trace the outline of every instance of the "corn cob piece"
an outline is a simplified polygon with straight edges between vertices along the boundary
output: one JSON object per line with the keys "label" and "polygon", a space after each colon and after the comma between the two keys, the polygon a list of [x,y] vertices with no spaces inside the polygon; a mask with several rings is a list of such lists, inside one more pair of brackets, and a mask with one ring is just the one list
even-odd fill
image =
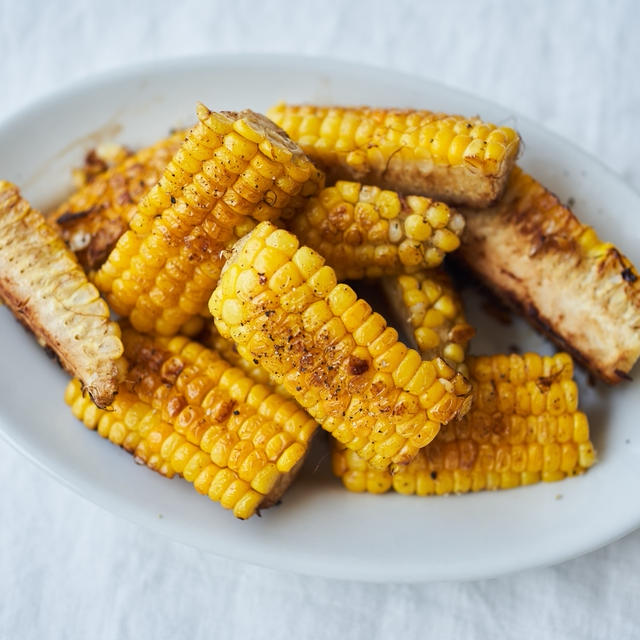
{"label": "corn cob piece", "polygon": [[70,384],[65,398],[77,417],[109,439],[133,453],[138,460],[168,476],[179,474],[193,484],[196,489],[243,519],[277,502],[299,470],[317,425],[296,403],[249,379],[210,350],[183,337],[150,340],[126,328],[123,333],[127,358],[131,365],[127,378],[110,411],[97,411],[88,406],[76,381]]}
{"label": "corn cob piece", "polygon": [[468,377],[468,368],[466,364],[466,351],[468,343],[475,333],[474,329],[466,321],[461,299],[444,270],[419,271],[412,275],[404,275],[385,278],[382,282],[384,291],[390,306],[399,321],[400,327],[408,337],[410,344],[419,351],[424,359],[443,358],[453,367]]}
{"label": "corn cob piece", "polygon": [[175,334],[181,325],[197,314],[206,312],[206,303],[215,285],[224,261],[225,250],[253,226],[252,220],[272,219],[300,206],[304,198],[323,186],[323,177],[297,146],[267,119],[250,111],[215,113],[198,104],[198,123],[188,134],[158,182],[139,203],[126,231],[95,277],[96,284],[105,294],[115,312],[129,318],[133,326],[141,331],[169,335]]}
{"label": "corn cob piece", "polygon": [[574,357],[606,382],[616,383],[626,378],[640,355],[640,283],[638,273],[628,259],[613,245],[600,240],[593,229],[582,224],[573,213],[531,176],[515,168],[504,197],[494,208],[467,213],[467,226],[459,255],[464,264],[484,283]]}
{"label": "corn cob piece", "polygon": [[289,227],[304,244],[318,251],[336,271],[339,279],[373,278],[425,268],[432,268],[441,264],[446,254],[458,248],[464,225],[464,218],[446,205],[423,197],[415,196],[404,197],[394,192],[353,182],[340,181],[310,199],[305,208],[290,221]]}
{"label": "corn cob piece", "polygon": [[470,384],[441,359],[422,361],[419,354],[400,343],[396,332],[346,285],[337,284],[335,273],[314,250],[300,245],[295,235],[264,221],[236,245],[208,306],[223,337],[233,339],[240,355],[261,365],[329,432],[370,461],[373,466],[384,469],[392,463],[409,462],[436,434],[440,425],[465,412],[470,404]]}
{"label": "corn cob piece", "polygon": [[470,359],[471,378],[476,389],[473,407],[460,421],[453,421],[444,426],[431,444],[420,452],[415,460],[393,474],[376,469],[337,441],[332,441],[332,463],[334,472],[349,491],[383,493],[390,489],[405,494],[428,495],[511,488],[543,481],[555,481],[585,472],[595,461],[594,448],[589,439],[588,417],[577,409],[577,388],[572,378],[572,363],[568,354],[559,354],[552,358],[542,358],[534,353],[521,356],[496,356]]}
{"label": "corn cob piece", "polygon": [[18,320],[34,334],[40,343],[54,352],[65,369],[80,379],[95,403],[100,406],[109,405],[116,393],[120,376],[119,361],[123,351],[119,327],[109,319],[109,309],[62,240],[39,212],[34,209],[21,197],[18,188],[8,182],[0,181],[0,297],[10,308]]}
{"label": "corn cob piece", "polygon": [[476,118],[467,118],[426,111],[348,107],[295,106],[279,104],[268,111],[268,116],[286,131],[331,178],[355,180],[406,193],[426,196],[456,204],[466,204],[479,207],[488,205],[499,197],[518,153],[519,135],[509,127],[498,127]]}
{"label": "corn cob piece", "polygon": [[184,139],[185,132],[180,131],[130,156],[107,170],[97,173],[96,167],[108,166],[103,162],[92,161],[87,170],[88,176],[83,179],[84,184],[65,201],[46,216],[48,220],[57,225],[64,240],[87,272],[94,271],[102,265],[120,237],[126,230],[139,202],[158,181],[163,171]]}

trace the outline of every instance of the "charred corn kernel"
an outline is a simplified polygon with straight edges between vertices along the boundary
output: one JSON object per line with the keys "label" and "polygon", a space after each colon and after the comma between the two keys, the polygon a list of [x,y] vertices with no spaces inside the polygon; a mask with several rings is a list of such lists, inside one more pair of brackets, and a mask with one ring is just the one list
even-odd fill
{"label": "charred corn kernel", "polygon": [[49,221],[56,224],[64,241],[75,254],[85,271],[91,272],[100,267],[119,238],[124,232],[140,201],[160,178],[163,170],[184,139],[185,131],[179,131],[149,147],[143,149],[132,155],[121,151],[114,157],[115,162],[109,162],[100,157],[101,148],[87,156],[84,178],[76,191],[46,217]]}
{"label": "charred corn kernel", "polygon": [[[338,279],[370,277],[416,270],[421,267],[436,267],[448,252],[455,250],[459,244],[458,238],[464,229],[464,220],[460,214],[443,203],[437,203],[427,198],[416,196],[405,198],[392,191],[384,191],[376,187],[366,187],[354,182],[338,181],[335,186],[329,187],[310,199],[305,208],[289,222],[289,227],[303,243],[320,252],[337,273]],[[437,249],[436,260],[430,259],[428,265],[425,257],[433,249]],[[430,217],[435,220],[437,228],[430,223]],[[432,210],[440,213],[431,216]]]}
{"label": "charred corn kernel", "polygon": [[[118,313],[129,316],[135,328],[167,335],[175,334],[180,326],[205,309],[224,262],[225,252],[247,228],[248,218],[269,219],[299,208],[304,196],[312,193],[322,186],[323,176],[293,143],[267,119],[250,111],[216,113],[198,105],[198,124],[188,132],[184,142],[170,161],[159,180],[140,201],[129,223],[129,229],[118,241],[107,261],[95,275],[95,282]],[[265,247],[256,259],[258,263],[275,271],[279,267],[272,263],[269,247]],[[165,238],[160,252],[150,252],[147,247],[151,238]]]}
{"label": "charred corn kernel", "polygon": [[466,322],[461,300],[444,271],[420,271],[412,275],[384,278],[383,289],[398,321],[402,324],[406,334],[412,338],[415,346],[426,360],[441,356],[461,372],[466,373],[465,354],[467,345],[474,333],[473,328]]}
{"label": "charred corn kernel", "polygon": [[[450,202],[486,206],[500,195],[518,152],[519,140],[517,133],[511,129],[483,122],[477,118],[467,118],[425,111],[380,109],[349,107],[296,106],[279,104],[268,111],[269,117],[301,145],[310,158],[326,169],[332,178],[358,180],[387,189],[439,198]],[[392,199],[391,211],[397,206]]]}
{"label": "charred corn kernel", "polygon": [[[291,254],[292,240],[269,222],[260,224],[243,242],[245,246],[259,239],[263,244],[281,252],[277,261],[281,264],[284,255],[297,269],[306,282],[288,291],[272,292],[269,278],[264,278],[262,291],[249,296],[240,289],[241,273],[256,269],[242,260],[243,244],[236,246],[210,302],[210,310],[223,337],[234,337],[238,353],[250,361],[255,361],[270,373],[278,384],[282,384],[327,430],[335,433],[349,447],[361,451],[375,440],[374,451],[370,454],[372,464],[383,469],[393,462],[409,461],[435,435],[439,424],[465,412],[468,408],[470,387],[464,378],[440,360],[424,363],[417,353],[398,342],[397,332],[386,328],[386,323],[348,286],[335,283],[335,277],[320,257],[304,245]],[[315,283],[315,293],[300,309],[292,310],[281,302],[291,293],[310,284]],[[429,412],[435,412],[435,428],[422,431]],[[371,326],[373,342],[359,345],[356,339],[370,331]],[[241,317],[224,313],[229,302],[241,311]],[[438,393],[424,394],[436,386],[435,371],[443,382],[437,381]],[[383,439],[373,434],[376,427],[388,435]],[[330,286],[317,286],[321,275]],[[241,325],[244,330],[240,335],[233,333]],[[275,294],[265,298],[266,291]]]}
{"label": "charred corn kernel", "polygon": [[40,343],[53,351],[65,369],[80,379],[96,404],[101,407],[109,405],[117,392],[120,375],[120,358],[123,352],[119,327],[110,320],[110,310],[53,227],[21,197],[17,187],[0,179],[0,297],[27,328],[32,331]]}
{"label": "charred corn kernel", "polygon": [[[471,410],[461,419],[450,422],[442,427],[429,446],[421,449],[413,461],[404,465],[393,465],[388,470],[379,470],[356,452],[348,450],[338,439],[332,437],[332,469],[348,490],[382,492],[391,488],[400,493],[426,495],[509,488],[544,481],[555,481],[584,472],[595,463],[595,453],[589,438],[588,423],[585,415],[573,409],[558,416],[548,412],[540,415],[529,413],[518,414],[513,385],[536,384],[533,380],[525,381],[522,376],[525,362],[535,361],[531,353],[524,356],[496,356],[469,358],[471,379],[475,389],[475,398]],[[573,369],[571,359],[565,354],[558,354],[552,358],[539,358],[541,366],[529,368],[540,373],[553,371],[559,381],[551,382],[540,374],[541,398],[547,403],[562,386],[573,381],[562,378]],[[512,384],[510,376],[518,382]]]}

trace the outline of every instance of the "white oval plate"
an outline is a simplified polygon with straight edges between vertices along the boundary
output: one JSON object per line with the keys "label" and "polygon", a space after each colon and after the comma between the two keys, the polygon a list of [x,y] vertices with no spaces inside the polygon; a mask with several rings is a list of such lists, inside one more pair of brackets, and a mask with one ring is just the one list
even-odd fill
{"label": "white oval plate", "polygon": [[[584,476],[559,483],[494,493],[434,498],[348,494],[330,474],[326,457],[321,449],[280,505],[244,523],[198,494],[183,480],[169,481],[134,464],[130,456],[84,428],[71,415],[61,398],[67,378],[5,310],[0,308],[0,428],[6,440],[81,495],[143,526],[208,552],[276,568],[336,578],[382,581],[414,581],[481,578],[565,560],[605,544],[640,526],[640,436],[636,435],[640,400],[637,381],[612,389],[581,385],[582,403],[589,415],[600,462]],[[199,100],[216,109],[252,108],[261,111],[278,100],[416,107],[473,115],[517,127],[527,145],[522,164],[564,200],[573,197],[577,213],[640,264],[640,235],[632,219],[640,209],[640,199],[616,176],[592,158],[541,128],[501,107],[423,79],[341,62],[293,57],[254,55],[177,60],[105,75],[63,91],[19,113],[0,126],[0,177],[16,182],[35,205],[46,209],[71,190],[70,169],[80,164],[84,153],[100,141],[116,139],[135,147],[152,142],[174,127],[193,122],[195,102]],[[480,335],[473,345],[475,352],[496,353],[515,343],[523,349],[551,351],[549,346],[519,320],[509,327],[497,325],[480,310],[480,301],[472,296],[466,302]]]}

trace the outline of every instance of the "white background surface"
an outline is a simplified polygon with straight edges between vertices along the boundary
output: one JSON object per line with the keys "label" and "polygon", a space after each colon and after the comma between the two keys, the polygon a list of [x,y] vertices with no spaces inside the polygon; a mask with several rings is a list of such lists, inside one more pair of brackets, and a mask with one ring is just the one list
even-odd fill
{"label": "white background surface", "polygon": [[[213,558],[158,537],[114,517],[68,492],[0,441],[0,638],[72,638],[257,637],[399,637],[482,638],[489,637],[632,638],[640,634],[640,532],[607,548],[561,566],[478,583],[405,586],[344,583],[284,574]],[[130,63],[181,55],[224,52],[269,51],[330,55],[421,74],[507,105],[591,151],[640,190],[640,149],[633,134],[639,112],[640,6],[635,2],[418,2],[343,3],[209,2],[206,9],[187,2],[138,3],[133,16],[131,2],[88,3],[75,0],[60,5],[0,0],[0,119],[41,95],[96,72]]]}

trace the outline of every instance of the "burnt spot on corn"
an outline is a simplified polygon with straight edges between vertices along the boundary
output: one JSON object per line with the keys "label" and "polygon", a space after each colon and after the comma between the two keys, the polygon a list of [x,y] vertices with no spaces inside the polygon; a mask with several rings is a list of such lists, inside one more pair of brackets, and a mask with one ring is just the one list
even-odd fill
{"label": "burnt spot on corn", "polygon": [[164,406],[167,416],[171,419],[177,417],[180,413],[187,405],[186,399],[180,395],[170,395],[166,402]]}
{"label": "burnt spot on corn", "polygon": [[627,267],[621,272],[621,276],[623,280],[631,284],[635,283],[637,281],[638,277],[631,267]]}
{"label": "burnt spot on corn", "polygon": [[178,377],[185,367],[185,363],[177,357],[171,357],[162,364],[161,371],[161,377],[162,381],[172,385],[176,383]]}
{"label": "burnt spot on corn", "polygon": [[364,359],[359,358],[355,356],[351,355],[348,362],[348,369],[350,374],[356,376],[362,375],[369,370],[369,363]]}
{"label": "burnt spot on corn", "polygon": [[233,412],[236,402],[230,398],[225,400],[222,400],[215,404],[207,410],[207,414],[213,419],[219,422],[225,422]]}
{"label": "burnt spot on corn", "polygon": [[55,219],[56,223],[63,226],[70,223],[75,222],[79,220],[87,217],[93,213],[99,208],[95,207],[91,207],[87,209],[81,210],[76,212],[68,211],[59,216]]}

